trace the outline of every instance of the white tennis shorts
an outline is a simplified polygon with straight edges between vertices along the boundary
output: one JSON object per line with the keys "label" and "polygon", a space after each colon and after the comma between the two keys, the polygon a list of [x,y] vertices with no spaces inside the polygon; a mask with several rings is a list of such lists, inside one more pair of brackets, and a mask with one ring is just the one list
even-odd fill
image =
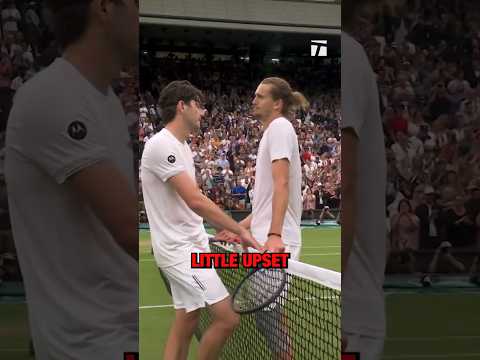
{"label": "white tennis shorts", "polygon": [[214,268],[205,269],[191,268],[191,260],[172,266],[166,267],[161,269],[170,284],[174,306],[175,309],[184,309],[187,313],[203,307],[214,304],[228,297],[229,294]]}
{"label": "white tennis shorts", "polygon": [[290,260],[292,260],[299,261],[300,259],[301,246],[293,246],[287,245],[285,251],[290,253]]}

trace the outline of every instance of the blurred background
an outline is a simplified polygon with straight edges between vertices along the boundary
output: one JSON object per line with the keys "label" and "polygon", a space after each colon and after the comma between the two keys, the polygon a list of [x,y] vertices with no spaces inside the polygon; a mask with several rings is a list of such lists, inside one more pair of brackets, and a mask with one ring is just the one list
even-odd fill
{"label": "blurred background", "polygon": [[355,35],[366,49],[376,75],[379,88],[388,161],[388,187],[386,197],[387,210],[386,219],[389,229],[386,239],[388,247],[385,290],[387,298],[388,318],[388,333],[385,359],[409,358],[479,359],[478,342],[480,336],[474,316],[480,295],[478,263],[480,244],[480,47],[479,1],[459,0],[385,0],[380,2],[373,18],[365,21]]}

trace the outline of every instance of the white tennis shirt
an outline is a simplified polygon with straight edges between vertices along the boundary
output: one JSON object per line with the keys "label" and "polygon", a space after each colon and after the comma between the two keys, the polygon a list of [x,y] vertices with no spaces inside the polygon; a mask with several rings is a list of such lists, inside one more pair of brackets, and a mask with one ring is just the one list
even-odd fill
{"label": "white tennis shirt", "polygon": [[358,200],[356,212],[356,237],[349,260],[348,267],[342,283],[342,330],[359,334],[382,337],[385,333],[385,313],[383,288],[386,254],[386,236],[387,232],[385,219],[386,209],[386,162],[384,138],[380,113],[379,98],[375,76],[362,46],[347,34],[342,33],[342,124],[342,128],[353,128],[358,138],[357,161],[357,188]]}
{"label": "white tennis shirt", "polygon": [[272,169],[272,162],[281,159],[288,159],[289,163],[289,192],[288,205],[284,221],[282,232],[282,239],[286,245],[301,246],[301,227],[300,229],[302,210],[301,181],[302,173],[298,142],[297,136],[292,124],[284,116],[273,120],[265,130],[259,145],[256,163],[256,170],[254,190],[254,195],[252,203],[252,219],[251,228],[252,234],[256,240],[263,244],[267,241],[267,235],[270,229],[272,217],[273,184]]}
{"label": "white tennis shirt", "polygon": [[101,93],[66,60],[58,58],[55,62],[22,86],[15,97],[7,128],[5,169],[13,234],[24,281],[32,334],[37,360],[90,359],[122,359],[124,351],[138,351],[138,264],[118,245],[105,227],[89,208],[70,189],[65,182],[70,176],[91,165],[105,160],[115,165],[130,183],[132,191],[135,191],[134,181],[133,155],[124,112],[119,100],[110,88],[108,95]]}
{"label": "white tennis shirt", "polygon": [[154,254],[158,266],[163,267],[175,265],[185,261],[190,261],[191,251],[208,251],[208,236],[204,227],[202,217],[193,212],[168,181],[172,177],[182,172],[186,172],[195,183],[196,181],[193,155],[187,142],[182,143],[167,129],[165,128],[153,136],[145,146],[141,162],[141,179],[145,206],[149,223]]}

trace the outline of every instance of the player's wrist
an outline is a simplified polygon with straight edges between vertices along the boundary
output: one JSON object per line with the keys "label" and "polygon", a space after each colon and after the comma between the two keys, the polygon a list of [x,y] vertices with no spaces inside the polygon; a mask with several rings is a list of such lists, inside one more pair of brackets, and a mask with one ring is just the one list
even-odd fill
{"label": "player's wrist", "polygon": [[249,230],[249,227],[247,223],[243,221],[239,222],[239,225],[244,229]]}
{"label": "player's wrist", "polygon": [[237,234],[238,235],[241,237],[245,237],[250,235],[249,229],[248,231],[246,228],[240,226],[239,230]]}
{"label": "player's wrist", "polygon": [[280,232],[270,231],[267,235],[268,238],[273,237],[277,237],[282,238],[282,236]]}

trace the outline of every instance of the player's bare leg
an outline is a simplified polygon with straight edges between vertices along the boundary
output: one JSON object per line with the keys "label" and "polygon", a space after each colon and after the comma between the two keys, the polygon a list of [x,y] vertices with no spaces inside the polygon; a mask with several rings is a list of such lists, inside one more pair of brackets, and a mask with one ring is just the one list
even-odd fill
{"label": "player's bare leg", "polygon": [[240,322],[240,316],[233,311],[230,304],[230,297],[227,298],[209,307],[209,309],[213,318],[212,323],[202,337],[200,343],[198,350],[198,360],[217,360],[221,352],[223,346]]}
{"label": "player's bare leg", "polygon": [[289,335],[289,331],[288,327],[287,318],[285,314],[282,314],[281,320],[281,331],[284,332],[286,341],[286,349],[283,351],[279,353],[274,354],[274,356],[273,360],[294,360],[293,353],[292,343],[291,339]]}
{"label": "player's bare leg", "polygon": [[164,360],[186,360],[188,356],[189,347],[194,332],[197,326],[200,314],[200,309],[188,313],[183,309],[179,310],[176,310],[175,319],[170,330],[164,353]]}

